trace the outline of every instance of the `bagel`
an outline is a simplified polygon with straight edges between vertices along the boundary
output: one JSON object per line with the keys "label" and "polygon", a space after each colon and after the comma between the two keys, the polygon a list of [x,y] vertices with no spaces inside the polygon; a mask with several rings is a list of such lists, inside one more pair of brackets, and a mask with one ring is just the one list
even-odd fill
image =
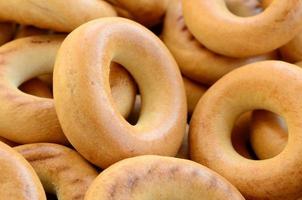
{"label": "bagel", "polygon": [[40,97],[50,98],[54,97],[52,96],[52,92],[51,90],[46,83],[45,83],[39,79],[37,77],[26,82],[21,85],[20,85],[19,89],[24,92],[28,94],[29,94]]}
{"label": "bagel", "polygon": [[34,170],[26,160],[18,153],[4,143],[0,142],[0,167],[1,171],[0,176],[1,183],[0,184],[0,193],[1,199],[27,200],[46,200],[45,191],[44,193],[43,187],[39,179]]}
{"label": "bagel", "polygon": [[[232,70],[249,63],[255,62],[257,61],[277,58],[273,53],[265,55],[238,59],[219,55],[207,49],[199,42],[195,38],[186,27],[182,13],[181,2],[177,0],[170,2],[165,18],[162,36],[164,42],[174,56],[179,65],[181,72],[187,77],[202,84],[211,85],[223,76]],[[230,1],[230,6],[234,12],[239,10],[241,15],[242,14],[248,15],[255,14],[257,10],[255,7],[249,7],[243,6],[240,10],[236,2],[241,4],[238,5],[245,5],[242,0]],[[248,11],[244,11],[244,8],[249,8]]]}
{"label": "bagel", "polygon": [[[41,98],[23,93],[17,88],[25,81],[43,74],[47,74],[52,72],[56,55],[63,39],[63,36],[36,36],[22,39],[16,40],[5,45],[0,48],[0,106],[0,136],[20,144],[42,142],[49,142],[67,144],[67,140],[62,131],[56,113],[53,100],[48,98]],[[113,69],[110,78],[113,90],[114,98],[118,101],[117,108],[121,111],[123,116],[127,116],[130,111],[133,104],[136,92],[135,84],[127,72],[121,68]],[[121,99],[125,102],[120,103]]]}
{"label": "bagel", "polygon": [[288,131],[286,125],[280,116],[270,112],[266,111],[254,111],[253,114],[251,138],[251,143],[254,150],[256,154],[259,159],[266,159],[271,158],[277,155],[282,152],[285,147],[287,143],[287,133]]}
{"label": "bagel", "polygon": [[106,2],[101,0],[79,0],[75,1],[71,0],[64,0],[66,1],[56,0],[47,1],[35,0],[28,1],[20,0],[14,0],[6,1],[0,0],[0,9],[6,12],[0,12],[0,21],[10,21],[25,25],[32,25],[38,27],[38,28],[54,30],[60,32],[70,32],[82,24],[93,19],[104,17],[115,16],[116,12],[112,6]]}
{"label": "bagel", "polygon": [[232,57],[244,57],[263,54],[270,52],[282,46],[295,37],[302,29],[302,0],[275,0],[265,11],[258,15],[250,17],[237,17],[228,10],[224,0],[182,0],[184,17],[186,23],[188,28],[197,39],[208,48],[217,53]]}
{"label": "bagel", "polygon": [[[190,125],[189,137],[190,155],[193,160],[203,164],[225,177],[239,189],[246,198],[251,199],[276,199],[291,200],[300,197],[302,193],[302,167],[301,169],[302,160],[301,156],[302,148],[300,137],[301,129],[301,114],[302,104],[300,100],[302,98],[302,94],[295,91],[301,91],[302,87],[302,69],[294,65],[280,61],[265,61],[247,65],[241,68],[235,70],[216,82],[206,93],[199,102],[192,117]],[[290,136],[288,140],[288,144],[280,154],[273,158],[266,160],[257,161],[245,159],[236,152],[232,146],[230,137],[233,124],[237,117],[244,112],[255,109],[265,109],[276,113],[284,117],[287,123]]]}
{"label": "bagel", "polygon": [[124,0],[106,0],[109,2],[114,6],[120,16],[132,19],[146,26],[153,26],[159,24],[164,16],[168,3],[171,0],[138,0],[134,1]]}
{"label": "bagel", "polygon": [[[125,158],[145,154],[155,154],[171,156],[175,156],[182,142],[186,124],[186,106],[185,93],[181,75],[174,59],[168,50],[157,36],[144,27],[133,21],[121,18],[102,18],[88,23],[73,31],[64,41],[60,49],[56,60],[54,72],[54,99],[59,120],[68,139],[81,155],[94,164],[102,168],[106,168],[113,163]],[[109,63],[113,61],[119,63],[127,69],[137,82],[142,98],[142,106],[140,118],[134,126],[130,124],[120,116],[109,94]]]}
{"label": "bagel", "polygon": [[97,177],[88,190],[85,196],[85,200],[95,200],[99,199],[106,200],[114,200],[121,199],[126,200],[163,199],[188,199],[192,200],[209,199],[226,200],[224,199],[240,200],[244,199],[237,189],[221,176],[205,167],[194,162],[186,160],[168,157],[152,156],[141,156],[123,160],[113,165],[104,171]]}
{"label": "bagel", "polygon": [[14,24],[6,23],[0,23],[0,46],[4,44],[12,39],[13,39],[13,37],[15,30],[15,26]]}
{"label": "bagel", "polygon": [[46,143],[38,143],[34,144],[28,144],[15,147],[14,149],[20,153],[32,166],[35,171],[39,177],[47,193],[56,194],[58,199],[63,200],[76,200],[84,199],[84,196],[88,188],[92,182],[97,176],[98,174],[94,167],[85,160],[75,151],[62,145]]}

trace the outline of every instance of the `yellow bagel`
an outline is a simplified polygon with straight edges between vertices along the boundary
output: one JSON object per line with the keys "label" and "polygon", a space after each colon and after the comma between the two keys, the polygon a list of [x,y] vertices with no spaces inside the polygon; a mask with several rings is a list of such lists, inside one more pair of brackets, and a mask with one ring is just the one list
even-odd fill
{"label": "yellow bagel", "polygon": [[71,149],[61,145],[46,143],[37,143],[35,144],[30,144],[18,146],[14,148],[17,151],[30,163],[38,175],[46,191],[46,192],[57,195],[58,199],[63,200],[77,200],[84,199],[84,196],[88,188],[92,182],[97,176],[98,174],[94,167],[81,157],[78,153]]}
{"label": "yellow bagel", "polygon": [[138,0],[134,1],[124,0],[106,0],[109,2],[114,6],[120,16],[129,18],[139,22],[146,26],[153,26],[161,22],[166,10],[168,3],[171,0]]}
{"label": "yellow bagel", "polygon": [[229,11],[226,6],[224,0],[182,0],[184,16],[187,26],[192,33],[200,42],[213,51],[223,55],[234,57],[243,57],[263,54],[274,50],[289,42],[297,34],[302,30],[302,0],[276,0],[263,12],[259,15],[245,18],[236,16]]}
{"label": "yellow bagel", "polygon": [[[301,186],[302,182],[302,162],[301,151],[302,153],[301,137],[302,125],[301,127],[302,104],[301,102],[302,94],[295,91],[301,91],[302,87],[302,69],[294,65],[279,61],[265,61],[247,65],[233,71],[221,79],[209,89],[199,102],[195,110],[190,125],[189,140],[191,159],[207,166],[225,177],[239,189],[247,199],[277,199],[290,200],[298,198],[302,194],[302,190]],[[280,154],[272,159],[257,161],[245,159],[236,152],[232,146],[230,137],[234,122],[239,115],[243,113],[255,109],[266,109],[279,114],[284,117],[287,123],[290,137],[289,136],[288,144]]]}
{"label": "yellow bagel", "polygon": [[[246,58],[232,58],[216,54],[206,48],[199,42],[195,38],[186,27],[183,17],[181,5],[181,1],[175,0],[170,3],[167,11],[164,23],[164,27],[162,35],[162,39],[176,59],[183,74],[193,80],[204,84],[211,85],[223,76],[232,70],[246,64],[262,60],[270,59],[274,59],[276,55],[272,54]],[[230,0],[230,7],[235,11],[240,11],[240,14],[250,15],[256,13],[257,9],[252,7],[242,6],[246,3],[242,0]],[[242,8],[237,5],[239,2]],[[247,11],[243,10],[247,8]]]}
{"label": "yellow bagel", "polygon": [[232,200],[242,200],[244,199],[235,187],[233,186],[221,176],[205,167],[194,162],[186,160],[168,157],[152,156],[140,156],[138,157],[126,159],[113,165],[101,173],[92,184],[86,193],[85,200],[116,200],[120,199],[127,200],[140,200],[155,199],[159,200],[170,199],[182,199],[193,200],[208,199],[223,200],[227,199]]}
{"label": "yellow bagel", "polygon": [[[34,37],[29,37],[13,41],[5,45],[0,48],[0,106],[0,136],[10,140],[21,144],[26,143],[44,142],[63,143],[68,143],[61,129],[56,113],[53,100],[48,98],[41,98],[23,93],[18,88],[20,84],[30,79],[45,74],[52,73],[55,59],[58,50],[64,37],[58,36],[38,36]],[[110,78],[113,92],[115,99],[118,99],[117,106],[124,116],[128,115],[133,105],[136,92],[135,84],[127,72],[123,68],[113,69]]]}
{"label": "yellow bagel", "polygon": [[282,119],[277,115],[273,113],[265,111],[254,111],[253,116],[251,132],[251,143],[254,150],[256,154],[259,159],[266,159],[271,158],[277,155],[282,152],[285,147],[287,143],[287,129],[286,125]]}
{"label": "yellow bagel", "polygon": [[14,0],[10,1],[2,0],[0,2],[0,10],[4,11],[0,13],[0,21],[11,21],[26,25],[33,25],[37,27],[42,28],[53,30],[61,32],[70,32],[82,24],[88,21],[102,17],[115,16],[116,14],[115,10],[107,2],[100,0],[79,0],[75,1],[71,0],[53,0],[49,1],[33,0],[28,1],[20,0]]}
{"label": "yellow bagel", "polygon": [[0,178],[1,181],[0,186],[0,195],[1,199],[6,200],[10,199],[17,200],[46,200],[45,191],[44,193],[43,187],[39,179],[34,170],[26,160],[18,153],[10,147],[0,141],[0,171],[1,169]]}
{"label": "yellow bagel", "polygon": [[15,30],[15,25],[8,23],[0,23],[0,46],[4,44],[12,39],[13,39],[13,37]]}
{"label": "yellow bagel", "polygon": [[[185,93],[180,72],[175,61],[167,49],[154,34],[142,26],[132,21],[121,18],[104,18],[87,23],[71,33],[64,41],[59,51],[55,65],[54,74],[54,97],[58,116],[64,132],[68,139],[77,150],[81,154],[88,160],[98,166],[104,168],[124,158],[145,154],[154,154],[174,156],[181,144],[186,124],[186,106]],[[122,118],[113,104],[113,100],[110,96],[109,79],[109,64],[113,61],[119,63],[127,69],[137,82],[142,98],[142,104],[141,115],[136,125],[132,125]]]}

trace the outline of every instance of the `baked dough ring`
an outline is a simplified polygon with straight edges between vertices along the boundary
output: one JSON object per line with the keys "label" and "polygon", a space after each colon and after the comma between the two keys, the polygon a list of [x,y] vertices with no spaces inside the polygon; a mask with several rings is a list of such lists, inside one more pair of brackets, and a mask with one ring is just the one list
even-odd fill
{"label": "baked dough ring", "polygon": [[227,199],[234,200],[242,200],[244,199],[237,189],[221,176],[205,167],[194,162],[187,160],[168,157],[154,156],[140,156],[123,160],[113,165],[104,171],[97,177],[88,190],[85,197],[85,200],[116,200],[120,199],[127,200],[139,200],[156,199],[160,200],[165,199],[179,199],[198,200],[202,199],[223,200]]}
{"label": "baked dough ring", "polygon": [[227,56],[236,57],[243,57],[263,54],[274,50],[289,42],[297,34],[302,30],[302,0],[276,0],[263,12],[256,16],[242,18],[234,15],[227,9],[224,0],[182,0],[184,16],[186,23],[189,29],[200,42],[213,51]]}
{"label": "baked dough ring", "polygon": [[[68,139],[77,150],[81,154],[88,160],[98,166],[104,168],[124,158],[145,154],[154,154],[174,156],[181,144],[186,124],[186,106],[185,93],[181,75],[175,61],[165,46],[153,33],[135,22],[121,18],[104,18],[87,23],[71,33],[64,41],[57,56],[54,72],[54,97],[58,116],[64,132]],[[141,115],[136,125],[133,126],[122,118],[113,104],[113,100],[110,96],[109,79],[109,64],[113,61],[119,63],[127,69],[137,82],[142,98],[142,104]]]}
{"label": "baked dough ring", "polygon": [[251,131],[251,143],[254,150],[256,154],[259,159],[266,159],[271,158],[277,155],[282,152],[285,147],[287,143],[287,129],[286,125],[282,119],[277,115],[273,113],[266,111],[254,111],[253,116]]}
{"label": "baked dough ring", "polygon": [[39,179],[34,170],[26,160],[18,153],[4,143],[0,142],[0,172],[1,170],[0,177],[1,182],[0,185],[0,193],[1,199],[6,199],[6,200],[10,199],[17,200],[46,200],[45,191],[44,193],[43,187]]}
{"label": "baked dough ring", "polygon": [[[200,83],[211,85],[223,76],[232,70],[249,63],[269,59],[273,59],[277,56],[273,54],[264,55],[255,57],[237,59],[219,55],[205,48],[201,43],[197,41],[187,28],[183,18],[181,6],[181,1],[175,0],[170,3],[166,14],[162,36],[164,42],[174,56],[179,66],[182,73],[187,77]],[[240,10],[241,14],[255,14],[257,9],[253,7],[247,10],[251,11],[242,13],[243,9]],[[232,7],[234,11],[238,9],[238,7]]]}
{"label": "baked dough ring", "polygon": [[56,194],[59,200],[79,200],[84,199],[84,196],[88,188],[92,182],[97,176],[98,174],[94,167],[85,160],[75,151],[71,149],[61,145],[46,143],[38,143],[32,144],[23,145],[13,148],[26,158],[32,166],[38,175],[47,193]]}
{"label": "baked dough ring", "polygon": [[112,6],[106,2],[102,0],[63,0],[32,0],[28,1],[20,0],[0,0],[0,9],[6,12],[0,12],[0,21],[11,21],[26,25],[32,25],[41,28],[53,30],[61,32],[70,32],[82,24],[88,21],[102,17],[116,16],[116,13]]}
{"label": "baked dough ring", "polygon": [[153,26],[160,23],[162,20],[166,11],[167,5],[170,0],[135,0],[137,1],[129,0],[106,0],[109,2],[115,7],[117,11],[120,16],[129,18],[139,22],[140,23],[146,26]]}
{"label": "baked dough ring", "polygon": [[0,46],[4,44],[12,39],[13,39],[14,34],[15,30],[15,25],[10,23],[0,23]]}
{"label": "baked dough ring", "polygon": [[[34,36],[16,40],[5,45],[0,48],[0,86],[1,90],[0,95],[0,127],[0,136],[21,144],[26,143],[46,142],[61,143],[67,144],[67,141],[61,129],[56,113],[53,100],[46,98],[41,98],[23,93],[17,87],[25,81],[43,74],[47,74],[52,72],[56,55],[63,39],[61,36]],[[113,92],[114,99],[117,99],[117,106],[123,116],[127,116],[133,107],[136,91],[136,86],[129,74],[124,69],[120,68],[111,70],[110,82]]]}
{"label": "baked dough ring", "polygon": [[[198,104],[193,115],[190,126],[190,151],[192,159],[207,166],[225,177],[239,189],[247,199],[276,199],[291,200],[299,197],[302,193],[302,175],[301,171],[302,159],[301,130],[302,104],[301,102],[302,94],[295,91],[301,91],[302,87],[302,69],[294,65],[279,61],[265,61],[248,65],[233,71],[221,79],[209,89]],[[235,120],[241,113],[255,109],[265,109],[279,114],[286,119],[289,129],[289,136],[288,144],[280,154],[272,159],[257,161],[245,159],[236,153],[230,141],[230,133]]]}

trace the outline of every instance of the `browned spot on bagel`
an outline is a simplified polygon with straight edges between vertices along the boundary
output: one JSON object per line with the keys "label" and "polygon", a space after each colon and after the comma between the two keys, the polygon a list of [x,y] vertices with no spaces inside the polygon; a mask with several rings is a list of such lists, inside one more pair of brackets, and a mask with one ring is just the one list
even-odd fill
{"label": "browned spot on bagel", "polygon": [[109,190],[109,195],[111,198],[115,198],[114,197],[116,193],[116,189],[117,191],[116,185],[112,185]]}
{"label": "browned spot on bagel", "polygon": [[184,31],[188,31],[188,30],[187,26],[183,26],[181,30]]}
{"label": "browned spot on bagel", "polygon": [[72,197],[71,200],[75,200],[84,199],[84,195],[83,194],[79,194],[77,195]]}
{"label": "browned spot on bagel", "polygon": [[42,154],[38,155],[32,156],[28,158],[26,158],[29,162],[33,162],[40,161],[50,160],[58,157],[61,156],[61,153],[57,153],[59,154],[47,155],[40,155]]}
{"label": "browned spot on bagel", "polygon": [[70,184],[78,184],[83,182],[83,180],[78,178],[72,180],[71,179]]}
{"label": "browned spot on bagel", "polygon": [[65,165],[61,165],[63,166],[59,166],[56,168],[56,172],[59,173],[66,171],[70,169],[70,167]]}
{"label": "browned spot on bagel", "polygon": [[138,176],[131,176],[127,181],[127,183],[126,184],[128,189],[133,190],[136,186],[138,182],[140,179]]}
{"label": "browned spot on bagel", "polygon": [[182,15],[178,17],[177,20],[178,21],[182,21],[184,19]]}
{"label": "browned spot on bagel", "polygon": [[218,182],[217,177],[213,176],[210,176],[209,184],[208,188],[211,189],[217,188]]}
{"label": "browned spot on bagel", "polygon": [[169,171],[170,174],[173,175],[177,174],[180,170],[181,169],[177,166],[174,166],[170,168]]}

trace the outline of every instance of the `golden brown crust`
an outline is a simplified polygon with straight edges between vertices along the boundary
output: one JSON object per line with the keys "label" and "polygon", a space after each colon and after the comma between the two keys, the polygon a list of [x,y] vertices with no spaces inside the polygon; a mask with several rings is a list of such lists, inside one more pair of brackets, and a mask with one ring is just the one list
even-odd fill
{"label": "golden brown crust", "polygon": [[1,182],[0,187],[0,193],[1,199],[27,200],[47,200],[41,183],[33,168],[30,165],[20,154],[15,151],[10,147],[1,142],[0,143],[0,171],[3,173],[0,173],[0,178]]}
{"label": "golden brown crust", "polygon": [[221,176],[205,167],[194,162],[187,160],[168,157],[154,156],[140,156],[123,160],[111,166],[101,173],[92,184],[85,197],[85,200],[95,200],[99,199],[106,200],[116,200],[120,199],[127,200],[156,199],[187,199],[193,200],[208,199],[223,200],[227,199],[234,200],[242,200],[244,199],[237,189],[233,186]]}
{"label": "golden brown crust", "polygon": [[182,0],[184,16],[186,23],[189,29],[197,39],[208,48],[215,52],[225,55],[235,57],[243,57],[263,54],[275,50],[288,42],[295,37],[295,35],[301,31],[302,27],[302,0],[276,0],[263,12],[256,16],[243,18],[233,15],[226,7],[223,0]]}
{"label": "golden brown crust", "polygon": [[71,149],[61,145],[46,143],[38,143],[34,144],[30,144],[18,146],[14,148],[17,151],[29,162],[39,177],[47,193],[57,194],[58,199],[63,200],[83,200],[86,192],[92,181],[96,178],[98,174],[94,167],[85,160],[75,151]]}
{"label": "golden brown crust", "polygon": [[[302,163],[301,155],[302,149],[300,134],[302,130],[301,121],[302,113],[296,111],[302,109],[302,94],[298,92],[302,89],[302,69],[294,65],[279,61],[265,61],[252,64],[246,66],[235,70],[221,79],[209,89],[198,104],[191,120],[190,127],[190,148],[191,158],[196,161],[204,164],[224,176],[240,190],[247,199],[295,199],[302,195],[302,172],[300,167]],[[290,137],[287,145],[282,153],[272,159],[259,161],[248,160],[238,155],[233,148],[230,141],[230,137],[231,129],[235,120],[241,113],[259,108],[266,109],[279,114],[284,117],[287,122]]]}
{"label": "golden brown crust", "polygon": [[[237,68],[246,64],[262,60],[271,59],[277,58],[273,53],[265,55],[246,58],[232,58],[220,55],[213,52],[209,50],[196,40],[194,36],[190,32],[185,24],[182,13],[181,5],[180,1],[176,0],[170,3],[166,14],[162,36],[164,42],[174,56],[183,74],[193,80],[203,84],[210,85],[229,72]],[[249,12],[255,11],[255,7]]]}
{"label": "golden brown crust", "polygon": [[[57,56],[54,73],[54,96],[57,113],[65,134],[76,149],[88,160],[98,166],[105,168],[113,163],[125,158],[144,154],[175,155],[182,141],[186,123],[186,105],[184,88],[179,70],[175,61],[167,49],[157,37],[151,32],[135,22],[121,18],[104,18],[87,23],[71,33],[64,41]],[[108,73],[110,61],[120,63],[129,71],[138,84],[142,98],[142,109],[139,121],[135,126],[131,125],[120,116],[110,97]],[[69,59],[65,59],[68,54]],[[90,67],[96,65],[100,67]]]}
{"label": "golden brown crust", "polygon": [[0,10],[5,10],[5,12],[0,12],[0,21],[11,21],[26,25],[32,25],[41,28],[53,30],[61,32],[70,32],[82,24],[88,21],[102,17],[116,16],[116,13],[112,6],[106,2],[101,0],[79,0],[75,1],[71,0],[67,0],[63,1],[59,0],[46,1],[34,0],[27,1],[19,0],[12,1],[0,1]]}

